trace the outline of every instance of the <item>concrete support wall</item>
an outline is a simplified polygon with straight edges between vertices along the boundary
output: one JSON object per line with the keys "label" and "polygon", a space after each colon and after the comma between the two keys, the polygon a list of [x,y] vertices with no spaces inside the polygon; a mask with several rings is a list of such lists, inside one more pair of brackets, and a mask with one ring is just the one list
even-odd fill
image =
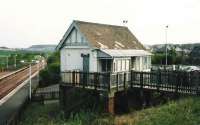
{"label": "concrete support wall", "polygon": [[71,111],[76,112],[82,110],[87,110],[87,108],[92,109],[92,111],[103,111],[115,115],[113,114],[118,114],[126,112],[129,112],[129,108],[130,109],[138,110],[143,108],[148,107],[159,105],[167,102],[169,100],[176,99],[178,98],[174,98],[174,93],[171,93],[159,91],[150,90],[138,88],[133,88],[122,91],[116,91],[112,90],[109,92],[100,92],[96,90],[94,90],[79,88],[71,86],[63,85],[61,83],[60,88],[60,103],[61,107],[64,112],[69,114]]}
{"label": "concrete support wall", "polygon": [[104,108],[105,106],[104,111],[111,114],[115,114],[115,98],[113,97],[105,97],[105,103],[104,101],[105,105]]}

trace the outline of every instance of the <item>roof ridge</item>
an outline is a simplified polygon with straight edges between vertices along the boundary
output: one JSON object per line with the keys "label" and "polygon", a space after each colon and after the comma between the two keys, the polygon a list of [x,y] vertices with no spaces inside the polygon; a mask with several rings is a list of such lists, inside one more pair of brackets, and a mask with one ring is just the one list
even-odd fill
{"label": "roof ridge", "polygon": [[127,28],[128,30],[128,27],[127,26],[115,25],[103,23],[90,22],[86,21],[74,20],[74,22],[86,23],[91,24],[100,25],[109,26],[116,27]]}

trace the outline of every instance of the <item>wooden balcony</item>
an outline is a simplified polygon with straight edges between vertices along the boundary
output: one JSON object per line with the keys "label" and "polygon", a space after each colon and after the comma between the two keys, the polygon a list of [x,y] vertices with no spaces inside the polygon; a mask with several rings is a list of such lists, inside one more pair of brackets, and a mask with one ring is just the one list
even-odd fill
{"label": "wooden balcony", "polygon": [[100,91],[105,91],[109,92],[113,90],[116,91],[121,91],[125,90],[129,88],[137,88],[153,90],[159,91],[163,91],[189,94],[193,94],[197,95],[200,94],[200,72],[187,72],[167,71],[163,72],[159,71],[149,72],[139,72],[133,71],[127,72],[109,73],[105,73],[89,72],[91,73],[83,72],[69,71],[67,72],[63,72],[61,73],[62,77],[62,84],[70,85],[71,86],[84,88],[97,90]]}

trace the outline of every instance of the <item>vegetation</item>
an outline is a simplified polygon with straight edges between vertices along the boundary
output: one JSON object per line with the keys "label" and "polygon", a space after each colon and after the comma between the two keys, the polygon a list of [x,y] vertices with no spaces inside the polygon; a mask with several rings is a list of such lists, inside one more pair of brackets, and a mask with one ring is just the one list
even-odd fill
{"label": "vegetation", "polygon": [[190,54],[189,55],[189,62],[194,65],[199,65],[200,63],[200,45],[195,47],[194,47]]}
{"label": "vegetation", "polygon": [[0,69],[7,69],[7,64],[8,62],[8,67],[9,69],[13,69],[14,67],[15,61],[16,59],[16,66],[19,67],[23,66],[24,65],[28,62],[32,62],[32,60],[36,60],[38,54],[39,55],[43,56],[46,54],[42,53],[34,52],[30,52],[18,50],[14,51],[13,49],[13,51],[5,50],[0,50]]}
{"label": "vegetation", "polygon": [[[185,53],[180,53],[176,52],[175,48],[173,47],[172,46],[170,50],[168,50],[167,61],[168,59],[168,65],[177,64],[175,65],[182,64],[187,64],[189,63],[188,58],[189,58],[188,55],[183,54]],[[152,58],[152,64],[154,64],[165,65],[166,63],[166,54],[163,52],[154,52]]]}
{"label": "vegetation", "polygon": [[54,84],[58,84],[59,83],[61,78],[60,77],[60,53],[58,52],[56,52],[52,54],[48,57],[47,62],[47,67],[43,70],[40,72],[40,86],[42,87]]}
{"label": "vegetation", "polygon": [[63,113],[59,111],[59,107],[58,103],[54,103],[50,104],[42,105],[34,103],[29,106],[23,115],[21,125],[36,125],[34,124],[41,125],[91,125],[89,124],[96,125],[195,125],[200,124],[200,99],[199,97],[195,97],[191,98],[192,97],[188,98],[182,99],[178,101],[172,101],[167,104],[161,106],[144,109],[140,111],[130,112],[132,113],[116,116],[112,116],[107,114],[103,114],[87,112],[80,111],[79,113],[72,113],[69,119],[65,119]]}
{"label": "vegetation", "polygon": [[[200,63],[200,45],[198,42],[197,44],[193,44],[173,45],[169,45],[170,49],[168,49],[168,57],[167,55],[168,63],[169,65],[176,64],[176,65],[180,64],[187,65],[199,65]],[[153,53],[152,60],[152,64],[157,64],[161,65],[165,64],[166,58],[165,52],[165,48],[164,46],[160,48],[159,45],[155,45],[153,48],[155,49]],[[177,46],[180,50],[181,48],[181,51],[176,51]]]}

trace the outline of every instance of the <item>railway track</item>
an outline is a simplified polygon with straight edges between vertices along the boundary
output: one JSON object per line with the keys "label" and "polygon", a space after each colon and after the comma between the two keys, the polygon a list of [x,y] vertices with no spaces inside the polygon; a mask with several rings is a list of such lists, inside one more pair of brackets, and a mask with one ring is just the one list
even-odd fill
{"label": "railway track", "polygon": [[[29,69],[30,71],[29,67],[25,67],[17,71],[16,72],[9,75],[1,79],[0,80],[0,99],[1,99],[8,94],[19,85],[28,78],[29,78]],[[31,73],[33,74],[39,70],[40,70],[40,67],[37,66],[40,64],[36,64],[31,67],[32,72]]]}

